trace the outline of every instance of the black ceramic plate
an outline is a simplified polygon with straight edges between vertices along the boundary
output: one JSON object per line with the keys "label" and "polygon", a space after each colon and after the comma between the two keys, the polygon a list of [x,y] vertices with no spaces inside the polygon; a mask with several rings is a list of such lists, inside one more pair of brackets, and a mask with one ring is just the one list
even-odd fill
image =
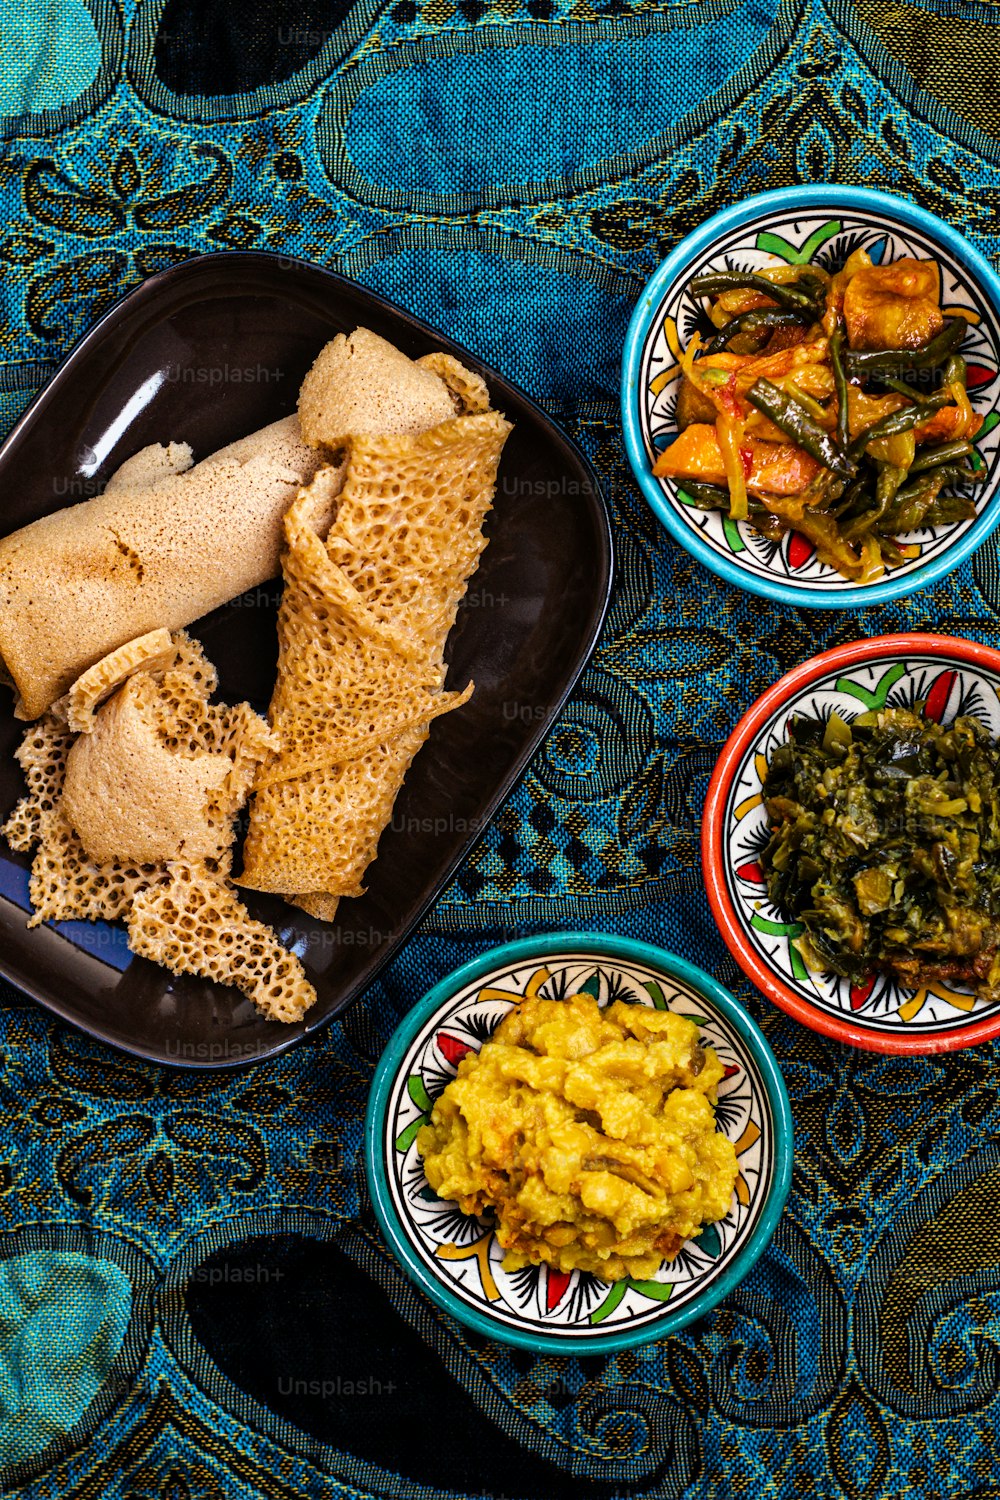
{"label": "black ceramic plate", "polygon": [[[515,424],[503,456],[495,508],[487,524],[490,541],[449,641],[450,687],[474,678],[477,690],[465,706],[437,721],[407,777],[361,899],[342,902],[335,924],[321,924],[277,899],[247,893],[247,905],[300,955],[319,996],[303,1025],[288,1027],[262,1019],[238,991],[170,973],[128,953],[123,930],[104,924],[72,923],[26,929],[28,862],[0,841],[0,973],[65,1020],[125,1051],[178,1066],[235,1066],[279,1053],[344,1009],[393,955],[480,835],[545,734],[588,660],[606,611],[613,565],[609,521],[594,473],[579,452],[526,396],[450,340],[352,282],[310,264],[261,254],[222,253],[186,261],[148,280],[111,310],[77,345],[0,449],[1,534],[97,492],[120,463],[151,441],[188,440],[198,458],[294,410],[300,381],[325,340],[365,325],[415,357],[434,349],[448,350],[487,379],[494,405]],[[221,697],[267,708],[276,660],[275,617],[280,585],[275,582],[212,613],[193,627],[219,671]],[[24,788],[13,754],[24,727],[12,718],[10,693],[0,689],[0,814],[5,817]]]}

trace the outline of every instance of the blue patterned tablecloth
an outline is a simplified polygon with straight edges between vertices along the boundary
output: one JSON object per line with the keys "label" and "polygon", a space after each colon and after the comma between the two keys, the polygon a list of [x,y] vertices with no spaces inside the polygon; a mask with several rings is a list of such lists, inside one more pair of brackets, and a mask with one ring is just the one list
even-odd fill
{"label": "blue patterned tablecloth", "polygon": [[[879,1058],[823,1041],[762,1002],[732,965],[709,918],[697,855],[700,808],[714,755],[742,710],[783,671],[820,648],[865,634],[932,625],[1000,646],[1000,568],[995,540],[949,581],[907,603],[845,616],[765,606],[718,582],[681,552],[650,517],[626,471],[616,412],[619,355],[630,310],[645,278],[678,238],[728,202],[794,182],[860,183],[912,197],[954,223],[990,256],[1000,253],[1000,10],[987,0],[700,0],[395,0],[5,0],[0,6],[0,261],[0,421],[7,428],[95,315],[144,276],[191,253],[236,247],[273,249],[334,266],[441,326],[536,396],[595,461],[612,503],[621,570],[611,617],[574,699],[484,841],[390,970],[344,1021],[278,1061],[238,1076],[180,1075],[126,1060],[66,1030],[6,986],[0,997],[0,1463],[11,1494],[120,1500],[215,1500],[224,1496],[491,1497],[496,1500],[794,1497],[999,1497],[1000,1077],[995,1046],[920,1062]],[[473,1338],[411,1291],[380,1241],[365,1203],[357,1147],[371,1067],[398,1017],[433,981],[500,938],[580,925],[649,938],[693,960],[726,982],[762,1023],[787,1078],[798,1133],[794,1189],[771,1250],[714,1315],[662,1343],[606,1359],[536,1358]]]}

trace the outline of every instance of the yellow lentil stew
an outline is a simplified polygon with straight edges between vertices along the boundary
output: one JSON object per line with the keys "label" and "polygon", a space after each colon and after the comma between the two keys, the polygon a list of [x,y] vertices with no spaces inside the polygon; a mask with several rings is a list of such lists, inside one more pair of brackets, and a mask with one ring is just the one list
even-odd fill
{"label": "yellow lentil stew", "polygon": [[544,1262],[561,1271],[586,1270],[607,1281],[650,1276],[705,1225],[723,1218],[729,1207],[738,1171],[733,1143],[716,1128],[714,1104],[724,1068],[713,1048],[700,1046],[697,1023],[673,1013],[616,1000],[603,1010],[588,993],[557,1000],[526,998],[506,1016],[479,1052],[466,1055],[416,1139],[429,1184],[440,1197],[457,1202],[465,1213],[477,1215],[493,1209],[506,1270]]}

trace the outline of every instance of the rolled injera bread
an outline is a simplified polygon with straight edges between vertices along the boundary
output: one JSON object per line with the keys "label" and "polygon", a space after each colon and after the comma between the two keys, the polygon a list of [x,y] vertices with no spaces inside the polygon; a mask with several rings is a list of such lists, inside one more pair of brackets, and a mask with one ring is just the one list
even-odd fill
{"label": "rolled injera bread", "polygon": [[[257,776],[239,885],[285,895],[320,921],[332,921],[341,896],[357,896],[409,766],[428,735],[431,720],[468,700],[471,684],[462,693],[442,692],[445,644],[466,585],[486,544],[481,527],[492,501],[500,452],[511,427],[489,407],[489,393],[482,379],[442,352],[413,363],[364,330],[326,346],[344,366],[343,382],[333,380],[307,420],[303,410],[309,379],[303,384],[299,416],[304,435],[319,433],[329,447],[345,444],[336,514],[329,529],[322,524],[327,507],[313,498],[318,479],[301,491],[285,518],[284,589],[278,622],[279,664],[268,718],[282,746]],[[426,376],[448,391],[453,414],[432,422],[425,402]],[[396,424],[393,436],[371,436],[367,428],[382,420]],[[364,432],[343,434],[348,415]],[[364,350],[360,365],[349,350],[352,344]],[[385,382],[372,378],[381,365]]]}
{"label": "rolled injera bread", "polygon": [[338,335],[324,346],[301,385],[298,412],[302,436],[312,446],[333,449],[348,436],[370,435],[387,436],[419,433],[455,416],[462,410],[461,398],[425,359],[414,361],[369,329],[359,328],[349,335]]}
{"label": "rolled injera bread", "polygon": [[15,713],[21,719],[36,719],[87,669],[126,642],[155,629],[177,630],[278,573],[283,516],[300,486],[314,477],[319,457],[303,443],[294,415],[228,446],[192,467],[186,444],[154,445],[129,459],[100,496],[42,518],[0,541],[0,659],[18,694]]}

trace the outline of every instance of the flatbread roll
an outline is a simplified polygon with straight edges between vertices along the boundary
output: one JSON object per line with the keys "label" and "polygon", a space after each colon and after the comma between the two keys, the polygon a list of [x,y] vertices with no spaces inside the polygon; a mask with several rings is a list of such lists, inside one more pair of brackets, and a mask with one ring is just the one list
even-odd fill
{"label": "flatbread roll", "polygon": [[363,327],[349,336],[339,335],[324,346],[300,387],[298,413],[303,439],[316,448],[335,449],[348,434],[401,435],[419,432],[459,414],[461,402],[438,372],[408,358],[394,346]]}
{"label": "flatbread roll", "polygon": [[[481,528],[492,501],[499,457],[511,426],[489,406],[483,381],[446,355],[432,355],[415,365],[361,329],[348,340],[335,340],[313,368],[317,383],[336,367],[341,379],[320,401],[318,384],[303,384],[303,402],[316,404],[303,421],[303,431],[345,455],[335,518],[328,530],[310,487],[302,490],[285,519],[284,590],[279,616],[279,666],[269,717],[282,749],[257,775],[239,885],[286,895],[319,920],[332,921],[340,897],[357,896],[409,766],[427,737],[432,719],[466,702],[472,684],[459,694],[443,692],[445,644],[459,604],[486,542]],[[463,414],[429,425],[423,375],[431,376],[451,391]],[[384,411],[394,435],[373,435],[368,429]],[[349,435],[340,430],[347,419],[366,429]],[[352,367],[364,377],[355,389]]]}
{"label": "flatbread roll", "polygon": [[300,486],[312,478],[320,460],[301,440],[296,417],[289,417],[233,444],[192,467],[186,445],[153,446],[132,457],[110,481],[103,495],[42,518],[0,541],[0,657],[18,695],[14,713],[25,720],[39,717],[90,667],[127,642],[158,629],[177,630],[278,573],[282,518]]}

